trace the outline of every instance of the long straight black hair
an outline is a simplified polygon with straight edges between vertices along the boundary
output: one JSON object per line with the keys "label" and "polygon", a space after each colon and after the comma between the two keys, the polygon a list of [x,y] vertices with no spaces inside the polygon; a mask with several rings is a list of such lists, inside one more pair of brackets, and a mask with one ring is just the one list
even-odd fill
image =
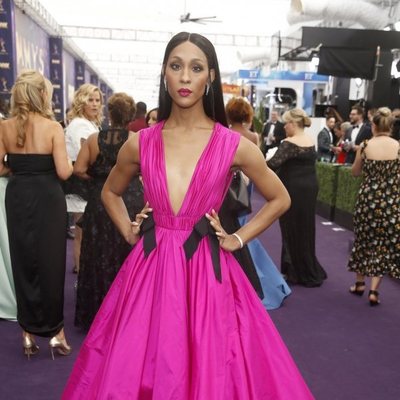
{"label": "long straight black hair", "polygon": [[189,41],[202,50],[206,56],[209,70],[213,69],[215,72],[215,80],[211,82],[208,94],[203,94],[203,106],[207,116],[227,127],[228,125],[224,105],[221,80],[217,56],[213,44],[205,37],[197,33],[180,32],[172,37],[167,46],[165,51],[160,79],[159,102],[159,107],[157,119],[159,121],[169,118],[171,112],[172,100],[168,92],[165,88],[164,81],[164,72],[168,58],[173,49],[184,42]]}

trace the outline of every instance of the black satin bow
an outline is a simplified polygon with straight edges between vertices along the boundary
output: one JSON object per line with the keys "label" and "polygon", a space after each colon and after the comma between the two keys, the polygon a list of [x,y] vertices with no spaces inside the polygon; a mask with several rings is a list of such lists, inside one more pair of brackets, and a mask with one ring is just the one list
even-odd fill
{"label": "black satin bow", "polygon": [[187,261],[190,260],[193,255],[196,251],[201,240],[206,236],[208,236],[211,250],[211,254],[214,272],[217,280],[222,283],[220,260],[219,255],[219,242],[214,230],[210,224],[210,222],[205,216],[199,220],[194,227],[193,231],[183,245]]}
{"label": "black satin bow", "polygon": [[152,213],[149,213],[147,218],[143,220],[141,227],[141,234],[143,237],[143,242],[144,254],[146,258],[156,246],[155,228],[155,224],[154,220],[153,215]]}
{"label": "black satin bow", "polygon": [[[185,255],[187,260],[190,260],[193,255],[196,251],[200,242],[205,236],[209,237],[213,267],[216,278],[219,282],[222,282],[221,270],[219,254],[219,242],[214,230],[205,216],[199,220],[194,227],[190,235],[183,245]],[[144,220],[141,226],[141,234],[143,237],[143,241],[144,255],[147,257],[156,246],[155,227],[154,219],[152,214],[148,214],[148,218]]]}

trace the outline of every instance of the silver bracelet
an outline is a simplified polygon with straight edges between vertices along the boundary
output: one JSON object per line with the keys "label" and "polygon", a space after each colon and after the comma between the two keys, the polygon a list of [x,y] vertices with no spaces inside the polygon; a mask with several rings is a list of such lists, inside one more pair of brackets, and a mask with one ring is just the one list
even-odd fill
{"label": "silver bracelet", "polygon": [[242,249],[244,245],[243,241],[240,236],[236,233],[231,234],[236,237],[240,244],[240,249]]}

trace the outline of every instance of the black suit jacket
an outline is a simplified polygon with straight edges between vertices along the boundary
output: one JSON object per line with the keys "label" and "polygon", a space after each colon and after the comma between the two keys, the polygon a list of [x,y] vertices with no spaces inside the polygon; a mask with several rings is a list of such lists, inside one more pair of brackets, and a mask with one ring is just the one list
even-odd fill
{"label": "black suit jacket", "polygon": [[[370,124],[368,123],[363,123],[363,124],[360,129],[355,140],[355,145],[359,146],[364,140],[368,140],[372,137],[372,133]],[[353,163],[355,159],[356,153],[353,149],[352,149],[347,152],[347,153],[345,161],[347,163]],[[353,128],[349,128],[345,134],[344,140],[352,141],[351,140],[351,135]]]}
{"label": "black suit jacket", "polygon": [[265,143],[265,139],[268,135],[271,126],[271,122],[269,122],[265,125],[261,135],[261,149],[264,155],[265,155],[268,150],[268,149],[279,146],[280,142],[284,139],[286,138],[286,133],[284,129],[284,125],[281,121],[277,121],[275,125],[275,128],[273,134],[274,134],[275,140],[272,144],[267,146]]}

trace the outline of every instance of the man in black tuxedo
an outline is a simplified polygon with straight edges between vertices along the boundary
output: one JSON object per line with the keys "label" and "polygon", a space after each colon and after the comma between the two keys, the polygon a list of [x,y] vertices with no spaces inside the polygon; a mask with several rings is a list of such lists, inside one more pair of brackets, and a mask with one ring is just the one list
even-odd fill
{"label": "man in black tuxedo", "polygon": [[345,162],[351,164],[354,162],[356,153],[360,145],[363,141],[372,138],[372,133],[370,124],[364,122],[364,111],[362,107],[357,105],[352,107],[351,111],[349,116],[352,126],[345,134],[344,141],[345,139],[345,144],[343,148],[347,153],[346,157]]}
{"label": "man in black tuxedo", "polygon": [[284,124],[279,120],[279,115],[278,111],[271,111],[270,120],[265,125],[262,132],[261,137],[261,149],[265,157],[267,152],[270,148],[277,147],[280,143],[286,136],[284,128]]}

